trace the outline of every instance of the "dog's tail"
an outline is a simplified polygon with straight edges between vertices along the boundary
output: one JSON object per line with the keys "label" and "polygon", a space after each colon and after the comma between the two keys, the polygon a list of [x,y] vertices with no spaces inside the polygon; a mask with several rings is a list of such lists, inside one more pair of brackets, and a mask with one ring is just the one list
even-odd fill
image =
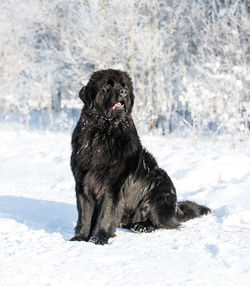
{"label": "dog's tail", "polygon": [[177,205],[177,218],[180,222],[184,222],[191,219],[202,216],[202,215],[206,215],[211,212],[211,208],[210,210],[208,207],[189,201],[184,201],[182,202],[178,202]]}

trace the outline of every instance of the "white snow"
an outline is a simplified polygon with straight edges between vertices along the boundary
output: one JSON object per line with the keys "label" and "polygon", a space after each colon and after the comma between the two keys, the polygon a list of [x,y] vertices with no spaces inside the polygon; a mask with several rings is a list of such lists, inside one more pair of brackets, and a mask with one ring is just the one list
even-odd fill
{"label": "white snow", "polygon": [[143,137],[143,143],[155,156],[160,164],[168,173],[176,186],[179,200],[188,199],[207,205],[213,209],[212,214],[204,217],[186,222],[180,230],[161,230],[146,234],[138,234],[117,228],[117,236],[109,241],[108,245],[102,246],[84,242],[72,242],[68,241],[73,235],[73,230],[77,216],[75,202],[74,183],[69,164],[70,150],[70,134],[8,129],[1,126],[0,133],[0,285],[4,286],[27,285],[84,285],[88,286],[107,285],[111,286],[168,285],[241,285],[249,285],[250,277],[250,149],[249,142],[242,143],[233,149],[228,142],[217,142],[169,137]]}

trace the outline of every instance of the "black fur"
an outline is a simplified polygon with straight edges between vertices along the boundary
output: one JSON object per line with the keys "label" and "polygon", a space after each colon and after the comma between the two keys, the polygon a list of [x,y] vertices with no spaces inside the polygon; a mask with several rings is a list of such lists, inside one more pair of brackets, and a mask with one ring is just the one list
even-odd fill
{"label": "black fur", "polygon": [[177,203],[177,198],[175,188],[171,180],[165,171],[159,168],[153,156],[143,148],[140,141],[131,116],[134,99],[133,88],[131,79],[127,73],[110,69],[96,72],[92,75],[86,87],[82,88],[79,95],[84,103],[84,107],[79,120],[72,136],[72,146],[71,167],[75,179],[78,215],[77,225],[75,229],[75,236],[70,240],[80,240],[89,241],[99,244],[106,244],[109,238],[115,236],[116,227],[121,226],[137,231],[148,232],[161,228],[177,228],[181,222],[208,213],[210,209],[192,202],[185,202]]}

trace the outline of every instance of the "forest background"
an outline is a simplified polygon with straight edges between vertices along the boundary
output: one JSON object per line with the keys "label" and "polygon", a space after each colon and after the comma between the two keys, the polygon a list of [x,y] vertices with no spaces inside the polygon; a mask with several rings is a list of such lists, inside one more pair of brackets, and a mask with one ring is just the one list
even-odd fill
{"label": "forest background", "polygon": [[137,0],[122,1],[118,0],[42,0],[1,0],[0,5],[0,120],[22,124],[29,128],[38,128],[56,130],[72,129],[79,116],[82,104],[77,94],[81,87],[86,84],[92,72],[100,69],[115,68],[128,71],[134,82],[136,101],[133,116],[140,133],[147,134],[166,134],[175,132],[181,134],[190,131],[196,134],[225,134],[236,140],[243,140],[249,137],[250,129],[250,0],[244,0]]}

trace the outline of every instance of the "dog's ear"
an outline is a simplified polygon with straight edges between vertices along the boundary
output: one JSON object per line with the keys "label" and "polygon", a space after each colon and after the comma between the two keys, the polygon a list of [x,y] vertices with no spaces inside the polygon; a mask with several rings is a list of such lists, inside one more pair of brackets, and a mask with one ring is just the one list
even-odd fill
{"label": "dog's ear", "polygon": [[125,72],[129,88],[130,92],[130,106],[128,110],[129,113],[131,113],[133,108],[134,102],[134,97],[135,99],[134,92],[133,83],[132,79],[127,72]]}
{"label": "dog's ear", "polygon": [[133,108],[134,102],[134,95],[133,90],[132,88],[131,97],[130,95],[131,104],[129,110],[130,114],[131,113]]}
{"label": "dog's ear", "polygon": [[87,110],[90,107],[91,103],[91,98],[88,88],[89,90],[88,86],[84,86],[84,88],[83,86],[79,93],[79,97],[83,102],[84,104],[84,106]]}

